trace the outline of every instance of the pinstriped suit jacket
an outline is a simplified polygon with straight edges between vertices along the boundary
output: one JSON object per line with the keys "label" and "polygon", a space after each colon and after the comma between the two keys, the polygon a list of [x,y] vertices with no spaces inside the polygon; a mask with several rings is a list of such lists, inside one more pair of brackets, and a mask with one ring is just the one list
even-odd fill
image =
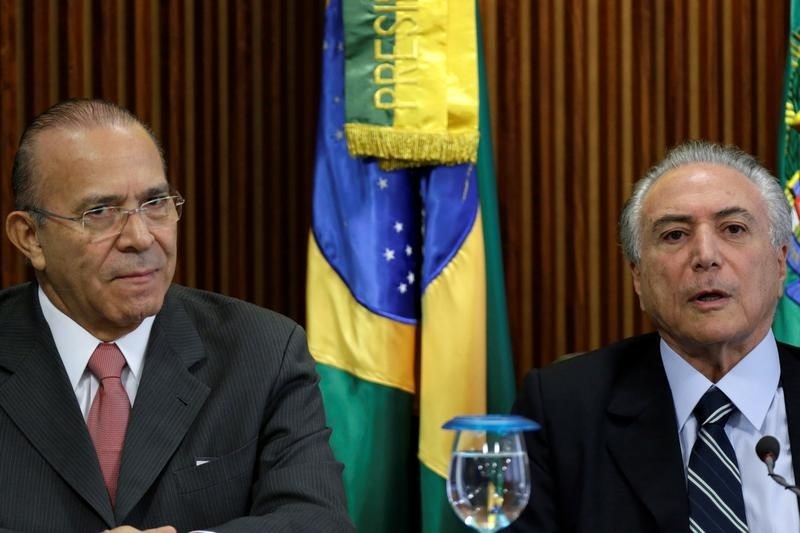
{"label": "pinstriped suit jacket", "polygon": [[[523,533],[562,532],[616,533],[621,532],[673,533],[688,530],[689,515],[685,476],[672,395],[660,356],[658,334],[649,334],[630,338],[581,356],[528,373],[513,410],[542,423],[542,430],[525,434],[532,468],[533,490],[528,507],[508,531]],[[795,479],[800,480],[800,454],[793,453],[800,448],[800,349],[778,342],[778,348]]]}
{"label": "pinstriped suit jacket", "polygon": [[[88,432],[36,296],[36,285],[31,283],[0,291],[0,532],[94,532],[124,524],[145,528],[171,524],[181,531],[208,529],[219,532],[312,531],[326,532],[353,531],[347,515],[341,480],[341,466],[332,456],[316,375],[302,329],[285,317],[232,298],[173,285],[154,323],[146,354],[145,363],[123,450],[116,509],[111,507]],[[209,461],[196,467],[197,460]]]}

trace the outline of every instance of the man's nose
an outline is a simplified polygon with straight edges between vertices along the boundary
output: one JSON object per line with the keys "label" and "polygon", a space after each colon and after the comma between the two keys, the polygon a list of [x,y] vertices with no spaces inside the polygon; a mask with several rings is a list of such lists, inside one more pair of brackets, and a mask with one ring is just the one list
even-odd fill
{"label": "man's nose", "polygon": [[136,250],[143,250],[148,248],[154,242],[154,237],[144,218],[143,212],[133,211],[128,213],[120,234],[117,240],[118,247],[125,249],[132,248]]}
{"label": "man's nose", "polygon": [[721,258],[718,237],[712,229],[708,228],[698,228],[693,237],[693,269],[697,271],[706,270],[721,266]]}

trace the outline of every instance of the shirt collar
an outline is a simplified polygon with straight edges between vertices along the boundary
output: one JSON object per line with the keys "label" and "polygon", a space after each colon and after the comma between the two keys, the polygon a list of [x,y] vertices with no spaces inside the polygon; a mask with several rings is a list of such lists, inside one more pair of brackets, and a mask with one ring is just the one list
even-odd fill
{"label": "shirt collar", "polygon": [[[716,387],[723,391],[754,428],[761,428],[778,386],[780,377],[780,364],[776,342],[771,329],[761,342],[736,365],[716,383]],[[679,355],[662,339],[660,343],[661,356],[673,397],[679,431],[682,429],[700,398],[714,384]]]}
{"label": "shirt collar", "polygon": [[[49,326],[55,343],[64,365],[73,389],[77,388],[78,382],[84,373],[90,357],[99,343],[103,342],[92,335],[54,305],[39,286],[38,295],[43,315]],[[145,318],[135,330],[114,341],[121,351],[132,374],[139,380],[143,366],[145,352],[155,316]]]}

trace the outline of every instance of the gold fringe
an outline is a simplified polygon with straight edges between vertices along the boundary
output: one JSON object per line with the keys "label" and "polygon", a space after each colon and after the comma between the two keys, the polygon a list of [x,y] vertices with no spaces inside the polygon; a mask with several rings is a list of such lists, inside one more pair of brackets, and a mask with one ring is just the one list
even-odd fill
{"label": "gold fringe", "polygon": [[479,132],[445,133],[407,132],[398,131],[390,127],[350,123],[344,125],[349,152],[354,157],[376,157],[381,159],[381,167],[387,170],[410,167],[442,164],[449,165],[476,162],[479,137]]}
{"label": "gold fringe", "polygon": [[442,163],[441,161],[427,160],[415,160],[393,159],[378,159],[378,164],[380,169],[386,171],[390,171],[408,168],[443,165],[453,165],[460,164],[463,163],[459,161],[447,163]]}

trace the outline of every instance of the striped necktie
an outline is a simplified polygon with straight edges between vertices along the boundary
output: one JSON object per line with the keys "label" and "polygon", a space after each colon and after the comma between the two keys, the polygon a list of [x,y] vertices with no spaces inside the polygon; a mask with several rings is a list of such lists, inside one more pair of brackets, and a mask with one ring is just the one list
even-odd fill
{"label": "striped necktie", "polygon": [[724,426],[735,407],[723,392],[715,387],[711,387],[700,400],[694,410],[699,426],[697,438],[691,453],[688,469],[688,491],[690,515],[690,532],[695,533],[744,533],[748,531],[738,463],[732,446],[725,432]]}

